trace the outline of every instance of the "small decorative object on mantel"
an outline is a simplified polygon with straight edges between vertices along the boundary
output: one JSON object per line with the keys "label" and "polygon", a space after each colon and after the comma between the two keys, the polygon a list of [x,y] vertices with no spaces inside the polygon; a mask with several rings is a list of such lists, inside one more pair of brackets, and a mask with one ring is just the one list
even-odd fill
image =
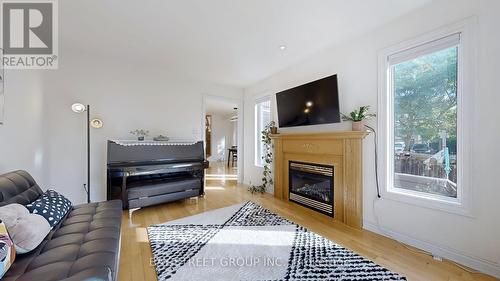
{"label": "small decorative object on mantel", "polygon": [[130,131],[130,134],[137,136],[138,141],[144,141],[145,137],[148,136],[149,132],[148,130],[141,129],[137,129],[133,131]]}
{"label": "small decorative object on mantel", "polygon": [[257,186],[253,185],[249,186],[248,189],[252,194],[257,193],[262,193],[266,192],[268,186],[273,185],[273,178],[271,169],[273,158],[273,148],[274,148],[271,137],[272,133],[272,127],[275,127],[275,122],[271,121],[264,129],[262,132],[262,137],[261,139],[264,145],[264,155],[262,156],[264,167],[262,179],[262,184]]}
{"label": "small decorative object on mantel", "polygon": [[275,126],[272,126],[271,128],[270,126],[271,134],[276,134],[279,132],[277,130],[279,129]]}
{"label": "small decorative object on mantel", "polygon": [[369,113],[370,106],[366,105],[368,106],[362,106],[358,109],[351,112],[348,115],[341,113],[343,122],[344,121],[352,121],[352,130],[355,131],[363,131],[364,129],[364,120],[367,120],[377,116],[376,115],[375,113]]}
{"label": "small decorative object on mantel", "polygon": [[155,137],[152,139],[155,141],[169,141],[169,138],[167,136],[159,135]]}

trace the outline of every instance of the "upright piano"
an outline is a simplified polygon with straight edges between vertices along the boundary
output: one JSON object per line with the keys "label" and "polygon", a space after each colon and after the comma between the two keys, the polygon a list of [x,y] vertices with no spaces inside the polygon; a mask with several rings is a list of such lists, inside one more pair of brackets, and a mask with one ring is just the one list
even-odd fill
{"label": "upright piano", "polygon": [[209,166],[204,157],[204,147],[203,142],[188,143],[182,142],[114,141],[109,140],[107,146],[107,200],[121,199],[125,209],[137,208],[204,195],[204,170]]}

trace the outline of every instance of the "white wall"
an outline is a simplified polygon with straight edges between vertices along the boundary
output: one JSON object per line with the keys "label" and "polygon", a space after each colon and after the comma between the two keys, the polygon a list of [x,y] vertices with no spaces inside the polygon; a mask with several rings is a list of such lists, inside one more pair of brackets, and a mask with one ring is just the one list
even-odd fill
{"label": "white wall", "polygon": [[[275,93],[272,88],[264,87],[260,88],[258,83],[255,89],[251,88],[245,89],[244,102],[244,112],[245,116],[244,121],[244,141],[242,147],[244,148],[243,152],[245,161],[244,162],[244,176],[243,183],[250,185],[261,185],[263,168],[255,165],[256,155],[256,141],[257,139],[255,118],[255,108],[256,100],[267,96],[271,96],[271,110],[273,116],[271,116],[272,120],[277,120],[275,109],[275,101],[274,96],[270,93]],[[274,192],[274,187],[268,185],[267,192],[272,193]]]}
{"label": "white wall", "polygon": [[233,145],[234,123],[229,121],[229,117],[219,114],[212,114],[212,122],[211,145],[211,156],[207,159],[211,162],[218,161],[227,161],[227,149]]}
{"label": "white wall", "polygon": [[86,147],[85,114],[74,114],[69,107],[76,101],[91,105],[91,116],[103,119],[104,127],[100,129],[92,129],[92,167],[91,192],[93,201],[106,200],[106,141],[110,139],[131,139],[130,130],[141,128],[150,130],[151,136],[162,134],[178,140],[202,140],[203,121],[202,94],[242,98],[242,91],[236,88],[216,85],[174,76],[155,66],[134,65],[126,61],[100,57],[79,53],[66,53],[61,54],[59,70],[45,74],[45,85],[47,112],[49,141],[45,151],[51,158],[46,162],[48,169],[48,183],[57,190],[61,189],[68,198],[75,203],[82,203],[86,199],[82,186],[86,181]]}
{"label": "white wall", "polygon": [[5,99],[5,106],[4,125],[0,125],[0,174],[19,169],[26,170],[32,175],[42,188],[45,188],[45,167],[42,163],[46,160],[47,156],[44,152],[44,136],[47,124],[43,118],[46,112],[44,108],[42,74],[40,71],[33,71],[5,70],[5,83],[4,87]]}
{"label": "white wall", "polygon": [[238,137],[239,139],[238,132],[238,121],[233,121],[235,122],[231,122],[232,124],[232,126],[231,131],[232,129],[231,136],[231,146],[238,146]]}
{"label": "white wall", "polygon": [[[339,85],[341,110],[347,112],[361,105],[372,105],[376,111],[377,97],[377,54],[379,50],[474,15],[478,15],[479,25],[477,37],[478,58],[477,62],[478,90],[474,97],[474,116],[469,116],[473,125],[472,163],[473,199],[474,217],[467,217],[419,207],[385,199],[381,199],[374,203],[375,198],[374,151],[373,136],[368,136],[364,143],[363,167],[364,171],[364,223],[366,227],[397,238],[491,274],[500,275],[500,221],[498,217],[500,213],[500,190],[498,182],[498,160],[500,156],[499,150],[495,148],[500,138],[500,129],[492,123],[495,118],[500,100],[498,77],[498,67],[500,63],[500,38],[498,34],[500,1],[488,0],[469,1],[465,0],[438,0],[411,14],[403,17],[358,39],[325,50],[265,80],[245,89],[245,157],[249,160],[254,153],[254,117],[253,102],[258,95],[273,93],[329,75],[337,73],[339,77]],[[350,123],[292,129],[286,131],[325,131],[350,129]],[[245,164],[245,182],[258,182],[260,178],[260,170],[254,167],[253,162],[248,160]]]}

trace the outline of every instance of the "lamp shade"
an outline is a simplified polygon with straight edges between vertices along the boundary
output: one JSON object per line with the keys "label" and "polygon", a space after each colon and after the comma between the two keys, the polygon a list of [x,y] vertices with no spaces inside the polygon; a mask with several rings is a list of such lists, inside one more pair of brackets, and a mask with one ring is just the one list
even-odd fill
{"label": "lamp shade", "polygon": [[101,119],[95,118],[90,121],[90,124],[93,128],[98,129],[103,127],[103,123]]}
{"label": "lamp shade", "polygon": [[75,103],[73,104],[72,104],[71,108],[73,112],[77,113],[81,113],[85,111],[86,109],[85,105],[84,105],[80,103]]}

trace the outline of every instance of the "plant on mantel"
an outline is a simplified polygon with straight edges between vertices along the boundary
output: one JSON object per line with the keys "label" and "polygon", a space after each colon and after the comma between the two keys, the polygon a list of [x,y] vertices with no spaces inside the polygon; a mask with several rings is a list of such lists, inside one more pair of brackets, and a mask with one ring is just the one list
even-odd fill
{"label": "plant on mantel", "polygon": [[273,159],[273,148],[274,148],[271,137],[273,129],[275,127],[275,123],[276,122],[272,121],[268,124],[267,124],[262,132],[261,131],[262,135],[261,139],[264,145],[264,154],[262,157],[264,165],[263,167],[262,182],[260,185],[250,185],[248,189],[252,194],[257,193],[262,193],[266,192],[268,186],[273,185],[272,170],[271,170]]}
{"label": "plant on mantel", "polygon": [[352,129],[355,131],[360,131],[364,130],[364,120],[367,120],[377,116],[376,115],[375,113],[369,113],[370,106],[366,105],[367,106],[361,106],[360,108],[353,111],[348,114],[350,115],[348,115],[341,113],[343,122],[344,121],[352,121]]}

